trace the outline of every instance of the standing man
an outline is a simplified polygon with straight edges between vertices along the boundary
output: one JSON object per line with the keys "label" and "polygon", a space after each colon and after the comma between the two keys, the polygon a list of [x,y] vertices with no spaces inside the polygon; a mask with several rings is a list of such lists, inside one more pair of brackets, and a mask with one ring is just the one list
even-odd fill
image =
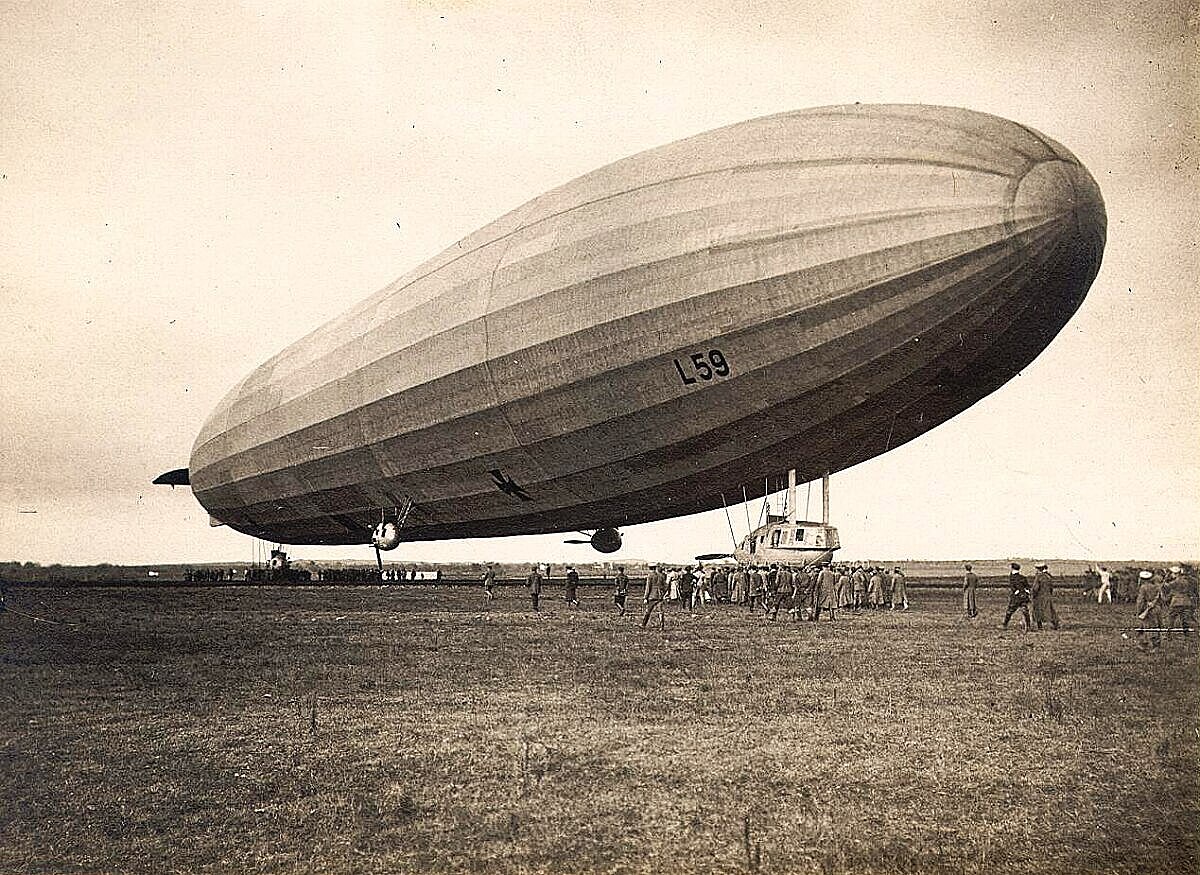
{"label": "standing man", "polygon": [[662,618],[662,606],[665,595],[666,583],[666,578],[657,565],[652,565],[645,584],[644,601],[646,608],[641,624],[642,629],[646,628],[650,618],[655,609],[658,609]]}
{"label": "standing man", "polygon": [[481,577],[484,591],[485,602],[490,603],[494,600],[494,595],[493,588],[495,583],[496,575],[494,567],[492,563],[488,563],[486,569]]}
{"label": "standing man", "polygon": [[1030,631],[1031,623],[1028,605],[1030,601],[1030,592],[1027,578],[1020,573],[1020,563],[1012,562],[1010,568],[1010,579],[1009,583],[1010,595],[1007,610],[1001,627],[1007,629],[1010,620],[1016,611],[1020,610],[1023,617],[1025,631]]}
{"label": "standing man", "polygon": [[1054,630],[1059,630],[1059,619],[1053,601],[1053,585],[1052,578],[1045,563],[1040,563],[1035,566],[1036,572],[1031,591],[1031,597],[1033,612],[1033,617],[1038,632],[1042,630],[1044,622],[1050,622]]}
{"label": "standing man", "polygon": [[978,584],[978,576],[972,572],[972,563],[966,563],[963,585],[963,607],[966,618],[971,619],[975,618],[978,614],[976,599],[976,592]]}
{"label": "standing man", "polygon": [[853,607],[856,612],[867,606],[867,599],[868,579],[866,573],[861,565],[857,565],[852,573],[851,577],[853,596]]}
{"label": "standing man", "polygon": [[1100,582],[1097,592],[1097,603],[1101,604],[1105,602],[1112,603],[1112,586],[1111,573],[1107,570],[1105,566],[1100,566],[1098,574]]}
{"label": "standing man", "polygon": [[1192,590],[1191,581],[1183,575],[1181,566],[1172,566],[1170,570],[1172,576],[1163,592],[1163,599],[1167,602],[1168,614],[1166,627],[1168,635],[1172,630],[1178,617],[1183,635],[1189,634],[1188,619],[1194,619],[1192,615],[1195,605],[1195,594]]}
{"label": "standing man", "polygon": [[790,599],[792,612],[794,616],[797,602],[794,597],[793,580],[793,573],[789,566],[783,565],[778,568],[776,580],[777,593],[772,608],[771,620],[776,619],[780,605],[786,599]]}
{"label": "standing man", "polygon": [[527,576],[527,585],[530,594],[533,610],[538,612],[541,588],[543,579],[536,563]]}
{"label": "standing man", "polygon": [[629,582],[623,566],[618,566],[615,581],[615,585],[614,602],[618,608],[620,617],[624,615]]}
{"label": "standing man", "polygon": [[1138,575],[1140,582],[1136,597],[1135,610],[1141,623],[1137,632],[1140,644],[1142,634],[1149,632],[1152,645],[1157,647],[1160,641],[1163,618],[1161,608],[1161,587],[1150,570],[1142,570]]}
{"label": "standing man", "polygon": [[822,609],[828,609],[830,621],[835,620],[835,604],[838,576],[827,563],[821,569],[817,577],[813,593],[813,602],[814,608],[812,621],[819,621]]}
{"label": "standing man", "polygon": [[678,588],[678,594],[682,608],[686,608],[690,613],[692,610],[692,599],[695,580],[693,571],[690,566],[685,566],[679,571]]}
{"label": "standing man", "polygon": [[868,603],[870,607],[878,609],[884,606],[884,583],[882,571],[879,567],[872,567],[870,571]]}
{"label": "standing man", "polygon": [[896,610],[898,606],[902,610],[907,610],[909,606],[907,598],[906,579],[904,574],[899,566],[895,567],[891,577],[892,593],[892,610]]}
{"label": "standing man", "polygon": [[568,607],[579,607],[579,602],[577,596],[577,589],[579,582],[579,576],[573,565],[568,567],[565,577],[564,595],[564,599]]}

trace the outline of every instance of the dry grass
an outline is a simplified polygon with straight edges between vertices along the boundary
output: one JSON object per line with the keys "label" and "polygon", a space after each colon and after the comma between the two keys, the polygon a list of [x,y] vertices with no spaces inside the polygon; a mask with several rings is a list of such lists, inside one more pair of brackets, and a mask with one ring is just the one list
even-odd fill
{"label": "dry grass", "polygon": [[10,590],[12,607],[82,623],[71,629],[0,615],[4,679],[0,692],[0,872],[390,871],[743,872],[1195,872],[1199,866],[1197,641],[1176,638],[1146,653],[1118,633],[1130,613],[1067,595],[1059,600],[1066,631],[1037,635],[996,629],[1002,593],[982,594],[986,620],[961,621],[952,593],[915,590],[913,612],[850,617],[833,624],[766,624],[738,609],[720,608],[690,617],[669,609],[664,629],[639,630],[634,616],[616,619],[606,592],[584,589],[584,610],[568,611],[551,590],[541,615],[527,611],[523,590],[508,589],[485,611],[475,588]]}

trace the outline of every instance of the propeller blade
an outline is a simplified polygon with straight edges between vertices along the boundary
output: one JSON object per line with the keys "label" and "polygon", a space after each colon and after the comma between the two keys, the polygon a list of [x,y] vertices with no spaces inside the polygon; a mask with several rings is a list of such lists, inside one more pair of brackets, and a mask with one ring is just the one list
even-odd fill
{"label": "propeller blade", "polygon": [[694,558],[698,561],[706,561],[727,558],[733,558],[733,553],[708,553],[695,556]]}
{"label": "propeller blade", "polygon": [[376,544],[375,549],[375,553],[377,561],[378,570],[381,572],[383,571],[383,566],[380,548]]}
{"label": "propeller blade", "polygon": [[562,543],[569,544],[591,544],[591,539],[567,539]]}

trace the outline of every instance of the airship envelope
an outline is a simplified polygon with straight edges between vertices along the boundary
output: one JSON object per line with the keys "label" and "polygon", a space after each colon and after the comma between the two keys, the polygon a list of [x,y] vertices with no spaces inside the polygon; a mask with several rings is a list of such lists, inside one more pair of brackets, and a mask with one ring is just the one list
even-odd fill
{"label": "airship envelope", "polygon": [[267,361],[233,389],[206,421],[193,449],[189,473],[195,495],[214,518],[248,534],[286,543],[367,543],[383,518],[403,518],[403,538],[414,540],[616,527],[715,508],[747,485],[796,467],[805,478],[840,470],[893,449],[954,416],[1010,379],[1042,351],[1080,305],[1100,266],[1107,231],[1103,201],[1094,180],[1069,150],[1026,126],[977,112],[942,107],[854,105],[803,110],[746,121],[628,157],[545,193],[467,237]]}

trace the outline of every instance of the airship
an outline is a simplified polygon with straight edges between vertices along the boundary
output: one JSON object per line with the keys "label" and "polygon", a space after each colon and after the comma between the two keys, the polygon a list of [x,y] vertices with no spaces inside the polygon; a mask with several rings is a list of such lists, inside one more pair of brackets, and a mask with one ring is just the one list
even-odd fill
{"label": "airship", "polygon": [[1081,304],[1100,267],[1106,236],[1106,210],[1094,178],[1064,146],[1023,124],[956,107],[856,104],[791,111],[730,125],[627,157],[546,192],[466,237],[266,361],[235,386],[208,417],[195,442],[188,467],[162,475],[158,482],[188,483],[213,522],[279,544],[372,544],[387,549],[406,541],[581,531],[603,553],[620,547],[622,527],[719,508],[745,486],[793,469],[811,481],[893,450],[953,417],[1011,379],[1044,350]]}

